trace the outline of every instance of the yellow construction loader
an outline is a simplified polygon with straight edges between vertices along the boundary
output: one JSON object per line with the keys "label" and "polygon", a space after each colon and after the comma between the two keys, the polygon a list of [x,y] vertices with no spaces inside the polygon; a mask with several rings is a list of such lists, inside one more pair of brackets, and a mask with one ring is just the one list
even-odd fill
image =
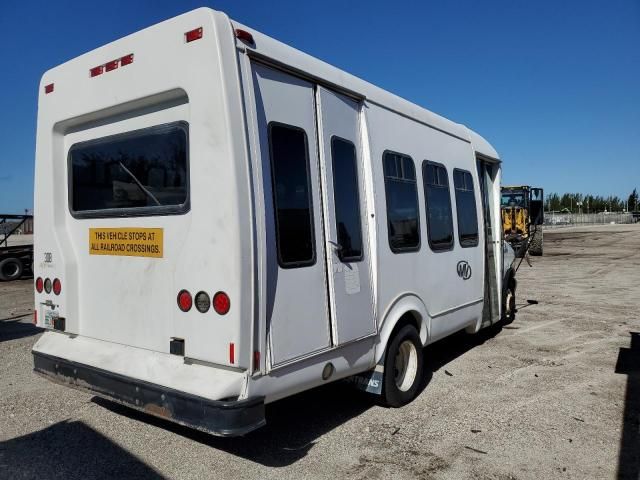
{"label": "yellow construction loader", "polygon": [[543,255],[543,233],[542,226],[544,222],[544,202],[543,189],[526,186],[506,186],[501,188],[501,213],[505,240],[511,244],[518,257],[524,256],[527,251],[532,255],[539,256]]}

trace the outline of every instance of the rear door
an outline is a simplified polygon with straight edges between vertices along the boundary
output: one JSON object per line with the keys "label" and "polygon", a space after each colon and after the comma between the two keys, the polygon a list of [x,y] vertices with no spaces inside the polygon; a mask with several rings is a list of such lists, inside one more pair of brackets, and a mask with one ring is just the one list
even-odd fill
{"label": "rear door", "polygon": [[356,101],[319,86],[318,95],[320,118],[319,125],[323,172],[323,191],[326,205],[327,259],[335,344],[343,344],[373,334],[375,329],[370,271],[371,262],[365,218],[364,191],[359,121],[359,105]]}
{"label": "rear door", "polygon": [[277,366],[331,347],[331,340],[325,257],[325,237],[323,232],[322,211],[316,129],[315,92],[313,84],[266,66],[254,63],[252,69],[255,104],[264,189],[267,285],[266,313],[272,365]]}

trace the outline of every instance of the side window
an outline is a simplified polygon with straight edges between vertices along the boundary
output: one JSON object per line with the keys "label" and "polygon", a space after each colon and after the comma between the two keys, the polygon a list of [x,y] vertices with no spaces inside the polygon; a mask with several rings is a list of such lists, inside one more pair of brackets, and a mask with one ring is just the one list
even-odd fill
{"label": "side window", "polygon": [[409,156],[391,152],[385,152],[383,156],[383,164],[387,210],[389,244],[392,251],[397,253],[402,252],[419,250],[420,244],[418,213],[418,201],[415,169],[413,161]]}
{"label": "side window", "polygon": [[272,185],[274,204],[278,258],[279,264],[284,268],[307,266],[315,263],[315,252],[313,222],[312,202],[309,172],[308,145],[306,133],[300,128],[271,122],[269,126],[269,139],[272,176]]}
{"label": "side window", "polygon": [[478,245],[478,227],[476,205],[474,190],[473,179],[471,173],[463,170],[455,169],[453,173],[456,199],[458,228],[459,242],[462,247],[474,247]]}
{"label": "side window", "polygon": [[362,234],[359,197],[356,150],[354,144],[346,140],[334,136],[331,140],[331,147],[335,212],[338,241],[340,248],[338,254],[341,261],[358,261],[363,259],[362,246]]}
{"label": "side window", "polygon": [[427,215],[428,238],[430,246],[433,251],[439,251],[450,250],[453,246],[453,226],[451,202],[447,169],[443,165],[425,160],[423,163],[423,180],[424,184]]}

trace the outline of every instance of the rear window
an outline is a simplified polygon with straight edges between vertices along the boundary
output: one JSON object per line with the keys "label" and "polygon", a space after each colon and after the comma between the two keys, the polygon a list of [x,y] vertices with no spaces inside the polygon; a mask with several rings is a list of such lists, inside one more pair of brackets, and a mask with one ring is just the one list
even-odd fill
{"label": "rear window", "polygon": [[136,216],[183,213],[188,210],[188,124],[184,122],[175,122],[74,144],[69,150],[70,188],[69,197],[72,215],[78,217]]}

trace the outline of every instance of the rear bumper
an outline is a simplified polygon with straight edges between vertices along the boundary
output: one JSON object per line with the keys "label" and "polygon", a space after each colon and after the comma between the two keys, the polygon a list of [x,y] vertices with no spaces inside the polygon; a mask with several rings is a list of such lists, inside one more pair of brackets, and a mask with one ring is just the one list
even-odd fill
{"label": "rear bumper", "polygon": [[264,398],[260,397],[235,401],[216,401],[132,378],[86,365],[34,351],[34,371],[57,383],[84,390],[155,416],[167,419],[176,423],[220,436],[238,436],[243,435],[266,424],[264,413]]}

